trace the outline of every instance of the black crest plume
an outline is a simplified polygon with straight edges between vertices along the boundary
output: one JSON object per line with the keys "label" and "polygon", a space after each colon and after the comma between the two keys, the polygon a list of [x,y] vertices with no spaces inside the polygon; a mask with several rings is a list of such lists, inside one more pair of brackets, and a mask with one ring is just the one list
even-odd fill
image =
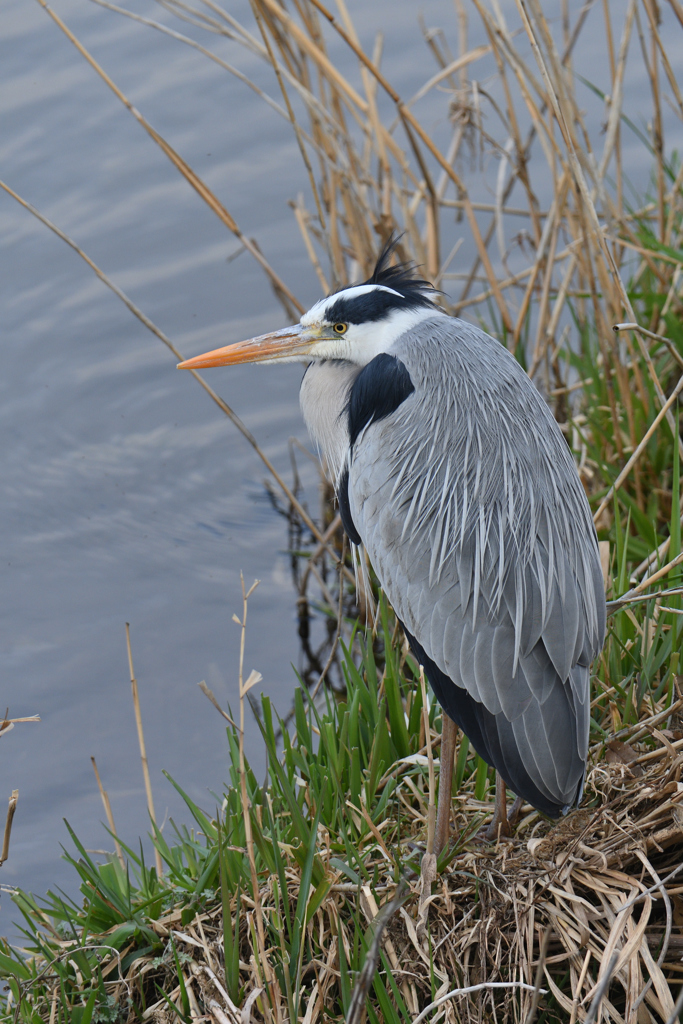
{"label": "black crest plume", "polygon": [[382,249],[371,277],[362,284],[380,286],[366,294],[347,296],[348,288],[342,288],[337,294],[338,298],[326,307],[326,318],[331,322],[360,324],[384,320],[396,311],[420,307],[435,308],[431,296],[435,290],[429,282],[416,276],[414,263],[406,262],[390,265],[391,258],[396,249],[399,239],[392,236]]}
{"label": "black crest plume", "polygon": [[397,250],[401,236],[396,236],[392,234],[382,248],[371,276],[363,283],[381,285],[394,289],[418,304],[427,304],[432,302],[424,292],[433,292],[437,291],[430,282],[417,276],[417,266],[411,261],[399,262],[392,265],[390,261],[393,255]]}

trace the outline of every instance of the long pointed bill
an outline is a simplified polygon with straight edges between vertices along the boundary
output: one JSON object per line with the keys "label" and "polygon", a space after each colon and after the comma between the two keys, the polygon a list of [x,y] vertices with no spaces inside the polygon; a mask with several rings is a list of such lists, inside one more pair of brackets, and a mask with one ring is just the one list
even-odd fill
{"label": "long pointed bill", "polygon": [[178,369],[196,369],[245,363],[263,362],[305,357],[311,345],[320,338],[317,334],[312,335],[309,329],[302,327],[300,324],[211,351],[178,364]]}

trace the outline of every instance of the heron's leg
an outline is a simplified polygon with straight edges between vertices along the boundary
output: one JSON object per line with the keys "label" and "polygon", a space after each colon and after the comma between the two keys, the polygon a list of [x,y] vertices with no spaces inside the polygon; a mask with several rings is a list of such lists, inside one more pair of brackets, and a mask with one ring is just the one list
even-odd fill
{"label": "heron's leg", "polygon": [[511,835],[511,828],[508,820],[507,811],[506,785],[499,772],[496,771],[496,792],[494,817],[485,832],[485,836],[489,841],[494,841],[501,837],[507,837]]}
{"label": "heron's leg", "polygon": [[522,797],[517,796],[515,799],[508,815],[508,821],[513,828],[517,823],[519,819],[522,807],[524,802]]}
{"label": "heron's leg", "polygon": [[440,757],[440,773],[437,815],[434,843],[434,853],[437,857],[448,843],[451,806],[451,796],[454,761],[455,743],[457,732],[457,725],[444,713],[442,717],[442,735]]}

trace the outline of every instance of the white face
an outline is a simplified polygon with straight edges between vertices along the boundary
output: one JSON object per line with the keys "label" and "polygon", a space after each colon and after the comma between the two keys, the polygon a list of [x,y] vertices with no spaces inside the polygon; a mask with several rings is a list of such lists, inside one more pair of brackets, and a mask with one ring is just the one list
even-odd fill
{"label": "white face", "polygon": [[302,330],[318,335],[320,339],[310,343],[306,360],[342,359],[364,366],[379,354],[389,352],[399,337],[424,320],[438,314],[438,310],[432,307],[422,307],[391,310],[380,319],[359,323],[346,322],[334,319],[334,307],[342,300],[351,300],[379,291],[402,297],[399,292],[381,285],[360,285],[346,289],[316,303],[300,320]]}

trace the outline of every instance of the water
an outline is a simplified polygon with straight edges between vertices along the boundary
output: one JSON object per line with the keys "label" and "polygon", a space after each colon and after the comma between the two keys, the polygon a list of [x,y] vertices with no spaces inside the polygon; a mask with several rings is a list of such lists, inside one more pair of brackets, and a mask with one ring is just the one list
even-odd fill
{"label": "water", "polygon": [[[174,359],[64,244],[4,194],[0,194],[2,333],[0,397],[3,574],[0,645],[4,703],[13,717],[40,713],[42,724],[19,726],[0,743],[2,802],[15,787],[20,793],[10,856],[0,880],[41,893],[57,884],[73,890],[73,874],[58,858],[66,818],[89,849],[110,846],[99,824],[103,814],[89,759],[95,754],[122,838],[131,843],[148,828],[127,668],[124,623],[130,624],[158,816],[187,817],[160,770],[165,769],[202,805],[212,807],[226,774],[226,747],[221,719],[196,687],[205,678],[223,704],[235,700],[239,632],[230,617],[240,610],[240,572],[262,583],[251,601],[246,663],[264,674],[263,688],[284,712],[289,707],[299,655],[284,521],[274,512],[263,485],[265,471],[252,450],[188,375],[175,372]],[[0,18],[1,177],[74,238],[188,355],[283,325],[283,315],[261,272],[246,253],[229,262],[238,245],[36,3],[6,0]],[[133,102],[209,184],[306,305],[320,296],[286,202],[306,186],[297,147],[286,124],[239,83],[193,50],[82,0],[63,0],[57,10]],[[298,367],[213,370],[209,380],[237,410],[280,470],[290,479],[288,437],[306,438],[297,403]],[[432,73],[410,0],[365,5],[351,4],[365,41],[380,27],[385,33],[386,70],[403,95],[409,95]],[[197,36],[277,94],[266,70],[229,42]],[[436,137],[448,127],[438,93],[423,110]],[[432,0],[420,6],[429,24],[451,19],[451,8]],[[256,724],[248,725],[248,750],[260,771],[264,762]],[[134,9],[186,31],[151,2]],[[316,471],[300,460],[310,503],[315,501]],[[0,931],[9,931],[12,908],[3,903]],[[647,162],[635,148],[633,171],[647,173]],[[580,56],[589,68],[597,35]],[[248,22],[247,4],[230,7]]]}
{"label": "water", "polygon": [[[3,328],[0,398],[2,501],[2,699],[13,717],[39,713],[42,724],[17,727],[0,746],[4,790],[20,789],[10,854],[1,881],[42,893],[50,886],[73,888],[73,873],[58,860],[66,818],[89,849],[112,845],[98,823],[104,817],[89,758],[94,754],[122,837],[133,844],[148,828],[127,667],[124,622],[130,624],[158,817],[186,815],[160,770],[168,770],[200,804],[211,807],[226,775],[226,747],[221,719],[196,687],[205,678],[223,704],[235,699],[239,632],[230,617],[240,610],[240,572],[262,581],[251,602],[246,664],[263,672],[263,688],[287,711],[299,652],[283,521],[273,510],[262,483],[266,472],[252,450],[191,378],[174,370],[174,359],[63,243],[3,193],[0,202]],[[283,315],[260,271],[246,253],[227,263],[238,245],[37,4],[11,0],[3,6],[0,51],[3,179],[72,236],[188,355],[283,325]],[[82,0],[68,0],[57,7],[61,16],[145,115],[208,182],[305,303],[320,296],[286,203],[304,184],[296,145],[286,125],[246,88],[189,48]],[[289,480],[288,437],[306,438],[297,402],[299,367],[216,370],[210,380],[233,405]],[[273,89],[253,58],[212,37],[208,43]],[[415,14],[405,3],[391,30],[409,42]],[[255,723],[249,723],[248,748],[261,771],[264,761]],[[300,467],[312,502],[316,501],[316,474],[303,459]],[[13,909],[6,901],[0,926],[6,932]],[[162,19],[165,13],[150,2],[143,13]],[[408,76],[419,83],[423,69],[415,67]]]}

